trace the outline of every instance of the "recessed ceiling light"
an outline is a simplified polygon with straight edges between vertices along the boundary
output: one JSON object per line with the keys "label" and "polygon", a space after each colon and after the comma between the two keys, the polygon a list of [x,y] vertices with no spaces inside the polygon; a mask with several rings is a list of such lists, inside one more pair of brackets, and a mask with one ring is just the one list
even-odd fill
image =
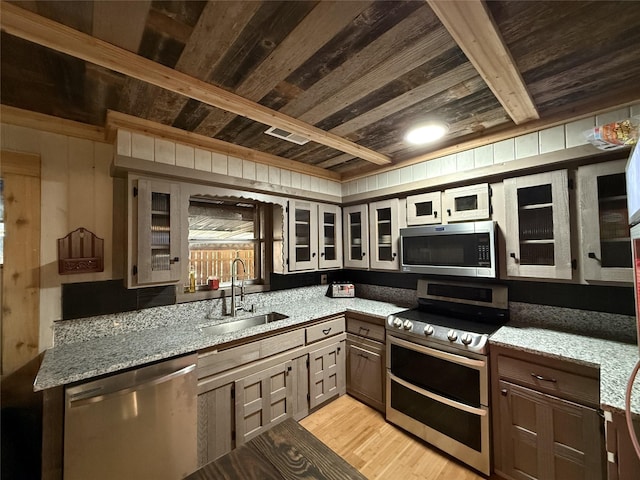
{"label": "recessed ceiling light", "polygon": [[418,145],[433,142],[443,137],[448,131],[448,126],[443,123],[434,123],[424,124],[409,131],[405,137],[405,140],[410,143]]}

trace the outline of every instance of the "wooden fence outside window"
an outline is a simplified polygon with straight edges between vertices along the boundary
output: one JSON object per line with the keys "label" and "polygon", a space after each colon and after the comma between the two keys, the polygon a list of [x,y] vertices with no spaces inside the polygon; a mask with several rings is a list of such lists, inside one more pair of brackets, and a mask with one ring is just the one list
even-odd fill
{"label": "wooden fence outside window", "polygon": [[239,278],[246,280],[255,279],[255,274],[254,253],[254,249],[239,250],[235,249],[221,250],[190,250],[189,255],[189,270],[195,272],[196,285],[201,285],[206,284],[209,277],[217,277],[221,284],[231,282],[231,267],[233,259],[237,256],[243,260],[247,270],[245,275],[240,264],[237,266]]}

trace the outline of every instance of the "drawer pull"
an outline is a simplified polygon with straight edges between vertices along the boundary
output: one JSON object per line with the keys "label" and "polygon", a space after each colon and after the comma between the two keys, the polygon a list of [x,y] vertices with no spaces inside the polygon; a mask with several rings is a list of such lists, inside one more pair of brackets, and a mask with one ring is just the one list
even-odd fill
{"label": "drawer pull", "polygon": [[360,325],[359,330],[366,332],[364,333],[369,333],[370,329],[362,326],[361,327]]}
{"label": "drawer pull", "polygon": [[326,329],[323,329],[322,331],[324,335],[328,335],[330,333],[331,329],[331,327],[330,327]]}
{"label": "drawer pull", "polygon": [[544,377],[540,375],[533,373],[531,373],[531,376],[540,381],[544,381],[556,383],[558,381],[554,378],[550,378]]}
{"label": "drawer pull", "polygon": [[360,353],[358,353],[358,356],[363,358],[367,360],[369,360],[369,358],[366,354]]}

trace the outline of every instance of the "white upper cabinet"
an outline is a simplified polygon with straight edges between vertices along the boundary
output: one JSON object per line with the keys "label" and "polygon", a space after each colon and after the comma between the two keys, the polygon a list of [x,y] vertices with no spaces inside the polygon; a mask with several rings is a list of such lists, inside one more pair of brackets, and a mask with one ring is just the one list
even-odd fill
{"label": "white upper cabinet", "polygon": [[556,171],[508,179],[504,180],[505,211],[506,222],[505,231],[507,272],[509,276],[566,279],[572,279],[568,182],[568,170]]}
{"label": "white upper cabinet", "polygon": [[318,267],[321,269],[336,268],[341,268],[342,264],[342,226],[341,209],[339,205],[319,204],[318,209],[319,233],[318,242],[319,240],[319,252]]}
{"label": "white upper cabinet", "polygon": [[369,264],[369,237],[368,214],[368,208],[366,204],[343,207],[344,243],[344,266],[354,268],[368,268]]}
{"label": "white upper cabinet", "polygon": [[632,282],[633,278],[631,245],[628,220],[625,173],[626,160],[609,162],[578,167],[577,180],[577,189],[579,209],[580,253],[583,277],[587,281]]}
{"label": "white upper cabinet", "polygon": [[407,225],[419,225],[438,224],[442,222],[441,195],[441,191],[437,191],[416,195],[408,196],[406,200],[407,204],[406,211],[406,221]]}
{"label": "white upper cabinet", "polygon": [[288,217],[289,219],[289,271],[314,270],[318,268],[318,208],[316,203],[312,202],[297,200],[290,200],[289,205]]}
{"label": "white upper cabinet", "polygon": [[180,231],[179,184],[141,178],[135,179],[130,178],[128,183],[129,187],[129,204],[127,279],[128,288],[152,285],[177,283],[180,278]]}
{"label": "white upper cabinet", "polygon": [[[404,208],[400,216],[400,209],[401,201],[398,199],[391,199],[369,204],[370,236],[370,245],[371,253],[369,261],[370,268],[375,269],[399,270],[400,260],[399,229],[406,225]],[[404,202],[403,200],[402,205],[404,207]]]}
{"label": "white upper cabinet", "polygon": [[342,268],[342,234],[341,211],[340,206],[299,200],[290,200],[288,213],[289,241],[289,272],[298,271],[337,268]]}
{"label": "white upper cabinet", "polygon": [[490,218],[491,213],[490,208],[490,188],[488,183],[480,184],[448,189],[443,192],[443,208],[444,212],[443,221],[447,223],[463,221],[482,220]]}

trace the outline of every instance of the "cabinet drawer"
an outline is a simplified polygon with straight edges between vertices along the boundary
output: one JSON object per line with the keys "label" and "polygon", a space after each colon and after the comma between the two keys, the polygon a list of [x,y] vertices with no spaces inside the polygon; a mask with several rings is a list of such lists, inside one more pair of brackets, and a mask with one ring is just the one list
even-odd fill
{"label": "cabinet drawer", "polygon": [[198,378],[200,379],[258,360],[304,345],[304,334],[302,329],[301,329],[273,336],[250,342],[246,344],[224,350],[216,350],[203,353],[198,356]]}
{"label": "cabinet drawer", "polygon": [[368,338],[379,341],[384,342],[385,338],[385,327],[381,325],[378,325],[350,318],[347,322],[347,331],[350,333]]}
{"label": "cabinet drawer", "polygon": [[594,405],[599,405],[599,379],[572,373],[548,366],[504,356],[498,356],[498,368],[499,376],[503,379],[509,379],[518,384],[532,387],[537,390],[555,395],[559,397],[576,401],[583,404]]}
{"label": "cabinet drawer", "polygon": [[345,332],[345,317],[341,317],[315,325],[306,328],[306,340],[307,344],[311,343]]}

